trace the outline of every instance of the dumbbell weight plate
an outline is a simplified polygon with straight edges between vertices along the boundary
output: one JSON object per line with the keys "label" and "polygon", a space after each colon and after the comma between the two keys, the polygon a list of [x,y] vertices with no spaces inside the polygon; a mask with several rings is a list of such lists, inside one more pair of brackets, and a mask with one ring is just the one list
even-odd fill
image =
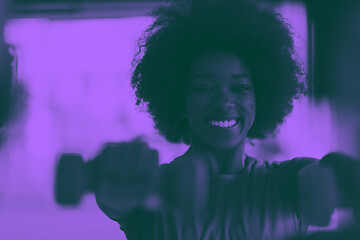
{"label": "dumbbell weight plate", "polygon": [[56,169],[55,182],[55,199],[58,204],[65,205],[75,205],[79,204],[86,189],[87,181],[86,169],[85,164],[81,156],[76,154],[63,154],[60,158]]}

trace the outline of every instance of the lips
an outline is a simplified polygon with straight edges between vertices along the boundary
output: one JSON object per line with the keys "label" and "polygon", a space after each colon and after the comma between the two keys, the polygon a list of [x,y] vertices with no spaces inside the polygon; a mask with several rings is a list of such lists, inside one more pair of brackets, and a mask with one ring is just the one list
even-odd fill
{"label": "lips", "polygon": [[232,128],[237,125],[239,120],[236,118],[227,118],[229,119],[217,120],[212,119],[208,120],[208,122],[211,126],[219,128]]}

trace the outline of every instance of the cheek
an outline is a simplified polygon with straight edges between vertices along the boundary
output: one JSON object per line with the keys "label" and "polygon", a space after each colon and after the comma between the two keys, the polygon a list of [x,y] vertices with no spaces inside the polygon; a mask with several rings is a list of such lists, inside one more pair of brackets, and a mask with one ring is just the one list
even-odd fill
{"label": "cheek", "polygon": [[251,113],[252,111],[254,115],[255,114],[256,108],[256,103],[255,94],[253,93],[249,95],[247,99],[247,103],[248,109]]}
{"label": "cheek", "polygon": [[250,127],[251,127],[253,123],[255,118],[256,112],[256,105],[255,96],[253,95],[251,95],[247,97],[244,103],[246,103],[243,105],[246,110],[247,114],[246,112],[247,116],[248,124],[251,125]]}
{"label": "cheek", "polygon": [[253,100],[250,104],[250,110],[253,116],[254,114],[255,116],[256,110],[256,103],[254,98]]}
{"label": "cheek", "polygon": [[206,106],[209,101],[208,99],[204,97],[200,98],[201,97],[195,97],[190,95],[190,96],[187,97],[186,102],[186,110],[188,115],[199,115],[201,112]]}
{"label": "cheek", "polygon": [[189,124],[192,127],[197,125],[200,120],[201,122],[201,116],[200,111],[201,113],[201,107],[195,104],[189,104],[186,109],[186,117]]}
{"label": "cheek", "polygon": [[194,100],[190,97],[189,96],[186,100],[186,116],[188,123],[191,129],[192,128],[193,128],[194,123],[197,118],[197,114],[199,111],[199,107]]}

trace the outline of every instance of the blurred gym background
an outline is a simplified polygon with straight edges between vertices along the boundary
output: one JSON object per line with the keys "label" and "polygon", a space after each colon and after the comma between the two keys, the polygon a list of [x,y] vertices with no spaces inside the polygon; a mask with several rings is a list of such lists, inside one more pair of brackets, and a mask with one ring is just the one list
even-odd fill
{"label": "blurred gym background", "polygon": [[[10,125],[7,142],[0,148],[0,239],[9,240],[36,239],[89,239],[126,239],[116,223],[111,221],[98,209],[94,198],[91,194],[84,198],[81,205],[71,208],[55,205],[53,194],[54,174],[57,157],[64,152],[78,152],[88,159],[94,158],[104,142],[125,141],[141,135],[160,152],[160,162],[168,162],[185,151],[187,146],[167,143],[153,128],[152,122],[147,114],[136,109],[134,95],[129,85],[131,73],[131,60],[136,50],[136,40],[153,19],[149,15],[152,8],[166,1],[84,0],[11,0],[8,5],[4,36],[7,43],[13,46],[15,80],[24,84],[28,95],[26,107],[21,117]],[[359,142],[360,90],[360,4],[355,1],[258,0],[262,4],[279,11],[292,26],[297,54],[308,74],[305,79],[310,93],[296,102],[293,111],[275,137],[262,141],[254,141],[247,146],[247,153],[261,160],[280,161],[299,156],[321,157],[331,151],[343,151],[360,158]],[[335,214],[330,228],[339,228],[337,222],[347,214]]]}

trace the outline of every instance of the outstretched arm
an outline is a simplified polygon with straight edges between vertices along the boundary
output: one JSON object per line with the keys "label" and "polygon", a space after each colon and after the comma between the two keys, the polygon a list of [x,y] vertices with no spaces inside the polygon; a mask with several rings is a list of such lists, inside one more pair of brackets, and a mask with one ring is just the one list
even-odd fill
{"label": "outstretched arm", "polygon": [[309,225],[324,226],[328,226],[332,213],[336,207],[344,207],[353,208],[355,215],[360,205],[360,185],[360,162],[357,161],[341,153],[332,153],[327,155],[318,162],[316,162],[302,169],[298,174],[298,185],[299,207],[304,221]]}

